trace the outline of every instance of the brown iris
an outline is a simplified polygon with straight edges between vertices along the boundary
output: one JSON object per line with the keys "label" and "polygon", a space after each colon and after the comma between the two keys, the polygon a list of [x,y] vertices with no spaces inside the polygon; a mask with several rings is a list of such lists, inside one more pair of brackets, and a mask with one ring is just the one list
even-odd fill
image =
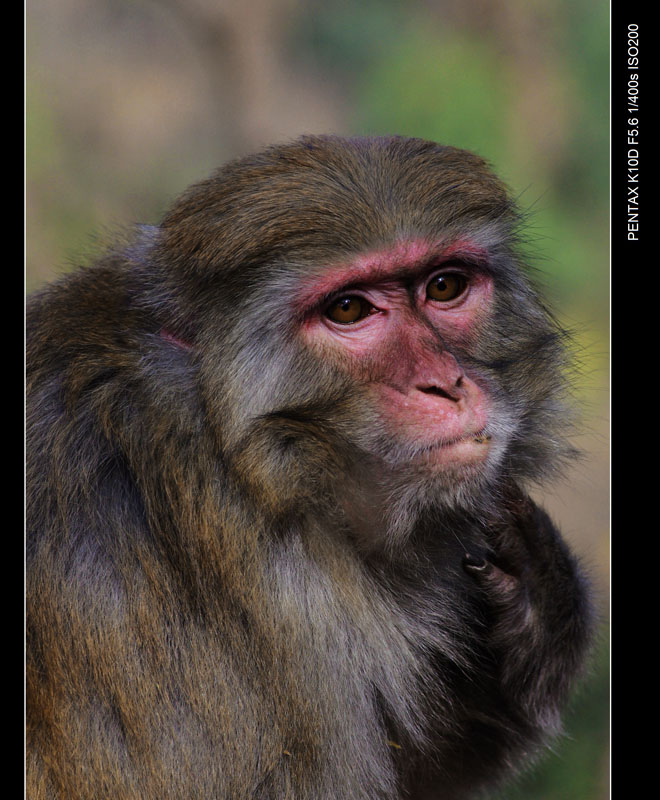
{"label": "brown iris", "polygon": [[427,286],[427,297],[434,300],[444,302],[450,301],[461,295],[464,292],[467,285],[467,281],[462,275],[454,273],[447,273],[434,276]]}
{"label": "brown iris", "polygon": [[332,321],[343,324],[350,324],[356,322],[369,314],[370,304],[362,298],[357,296],[346,296],[337,300],[327,309],[326,314]]}

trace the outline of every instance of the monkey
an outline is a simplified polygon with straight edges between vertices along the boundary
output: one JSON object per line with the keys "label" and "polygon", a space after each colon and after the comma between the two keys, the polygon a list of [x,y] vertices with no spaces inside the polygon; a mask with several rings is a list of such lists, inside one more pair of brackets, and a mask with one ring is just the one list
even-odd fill
{"label": "monkey", "polygon": [[181,194],[156,226],[140,226],[94,261],[31,295],[26,312],[26,781],[29,800],[463,800],[494,789],[523,769],[561,732],[561,713],[586,667],[594,623],[589,577],[531,491],[573,458],[566,333],[543,300],[521,246],[524,215],[485,159],[470,152],[417,138],[308,136],[233,160]]}

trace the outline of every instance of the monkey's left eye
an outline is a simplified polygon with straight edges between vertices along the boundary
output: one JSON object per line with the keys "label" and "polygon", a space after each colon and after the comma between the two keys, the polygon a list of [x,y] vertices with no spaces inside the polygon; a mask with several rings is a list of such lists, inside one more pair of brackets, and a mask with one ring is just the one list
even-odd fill
{"label": "monkey's left eye", "polygon": [[329,306],[325,313],[328,318],[335,322],[342,324],[352,324],[367,316],[371,313],[373,306],[363,298],[358,296],[346,296],[337,300]]}
{"label": "monkey's left eye", "polygon": [[467,279],[462,275],[455,273],[445,273],[434,276],[427,286],[426,292],[427,298],[438,301],[445,302],[451,301],[462,294],[465,290],[467,286]]}

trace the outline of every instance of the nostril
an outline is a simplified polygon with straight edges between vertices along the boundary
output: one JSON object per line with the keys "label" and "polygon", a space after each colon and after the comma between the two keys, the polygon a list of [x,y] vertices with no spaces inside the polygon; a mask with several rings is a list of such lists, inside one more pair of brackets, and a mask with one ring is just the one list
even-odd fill
{"label": "nostril", "polygon": [[432,386],[422,386],[418,387],[419,390],[425,393],[434,395],[455,401],[459,398],[453,396],[446,391],[440,387],[434,385]]}

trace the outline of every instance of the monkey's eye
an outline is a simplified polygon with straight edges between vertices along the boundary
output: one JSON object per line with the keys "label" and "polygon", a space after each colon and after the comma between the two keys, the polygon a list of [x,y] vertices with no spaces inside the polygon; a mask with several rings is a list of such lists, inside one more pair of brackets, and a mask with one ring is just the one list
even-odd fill
{"label": "monkey's eye", "polygon": [[352,324],[369,315],[373,306],[360,296],[347,296],[338,299],[329,306],[325,313],[328,318],[337,323],[344,324]]}
{"label": "monkey's eye", "polygon": [[426,294],[428,299],[444,302],[450,301],[461,295],[465,290],[467,286],[467,281],[465,277],[456,273],[447,273],[434,276],[427,286]]}

